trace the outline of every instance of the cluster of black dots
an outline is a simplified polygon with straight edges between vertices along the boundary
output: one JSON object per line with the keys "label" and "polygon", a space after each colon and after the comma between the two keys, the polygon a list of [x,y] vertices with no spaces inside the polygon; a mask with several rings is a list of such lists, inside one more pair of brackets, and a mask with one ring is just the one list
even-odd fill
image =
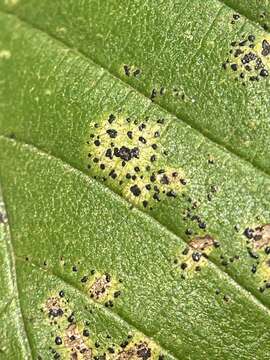
{"label": "cluster of black dots", "polygon": [[[120,343],[111,343],[111,335],[107,333],[106,340],[103,344],[93,338],[93,334],[91,329],[89,320],[82,321],[77,319],[76,313],[69,308],[69,301],[63,288],[58,294],[47,299],[45,305],[41,310],[45,313],[49,320],[51,325],[57,325],[51,333],[54,339],[54,346],[48,347],[53,359],[66,359],[67,357],[71,359],[93,360],[105,360],[109,358],[121,360],[131,359],[144,360],[153,359],[160,360],[164,360],[164,355],[160,353],[158,348],[153,349],[147,339],[142,338],[142,336],[129,334]],[[39,354],[38,359],[43,359]],[[94,313],[91,309],[89,313]]]}
{"label": "cluster of black dots", "polygon": [[[264,262],[269,269],[270,272],[270,257],[269,259],[270,251],[270,224],[267,224],[253,228],[247,227],[244,231],[243,235],[247,238],[247,251],[249,256],[255,261],[251,267],[251,271],[254,275],[260,267]],[[270,279],[263,279],[263,285],[258,289],[263,293],[266,289],[270,289]]]}
{"label": "cluster of black dots", "polygon": [[68,352],[71,359],[80,358],[84,360],[88,360],[92,359],[92,350],[88,344],[88,338],[90,337],[91,333],[89,329],[90,322],[88,320],[83,323],[77,321],[75,313],[69,309],[69,300],[62,288],[57,295],[48,298],[44,306],[41,310],[48,317],[51,326],[54,326],[54,330],[51,333],[54,340],[54,346],[49,346],[49,351],[52,353],[53,359],[61,359],[66,357]]}
{"label": "cluster of black dots", "polygon": [[120,116],[117,118],[114,114],[110,114],[102,124],[95,123],[90,134],[90,138],[87,142],[88,160],[89,158],[88,169],[94,177],[111,184],[126,197],[132,202],[143,207],[152,209],[148,202],[159,202],[165,198],[175,198],[178,192],[185,186],[187,182],[181,175],[178,170],[168,168],[166,163],[168,154],[159,143],[161,132],[165,125],[165,119],[159,119],[150,123],[149,118],[144,119],[144,121],[134,120]]}
{"label": "cluster of black dots", "polygon": [[[88,294],[90,298],[97,302],[104,303],[105,307],[113,307],[114,303],[113,299],[118,299],[123,292],[117,287],[122,283],[122,279],[115,280],[112,275],[107,272],[103,274],[98,273],[94,268],[87,274],[83,274],[80,278],[80,282],[83,288],[83,291]],[[79,269],[77,265],[73,265],[72,268],[73,272],[77,273]]]}
{"label": "cluster of black dots", "polygon": [[[198,272],[201,271],[200,263],[203,258],[207,259],[209,253],[213,247],[217,248],[220,246],[219,242],[214,239],[214,238],[207,234],[207,235],[200,237],[201,236],[196,236],[190,241],[188,246],[182,251],[181,260],[179,265],[181,270],[186,271],[191,268]],[[176,258],[173,262],[178,265],[180,259]]]}
{"label": "cluster of black dots", "polygon": [[231,22],[232,26],[233,25],[240,20],[241,17],[240,14],[236,13],[234,14],[233,14]]}
{"label": "cluster of black dots", "polygon": [[142,72],[141,69],[137,68],[135,68],[132,66],[126,64],[123,66],[124,72],[124,74],[128,77],[133,77],[138,78],[140,77]]}
{"label": "cluster of black dots", "polygon": [[269,72],[267,67],[268,61],[268,57],[270,54],[270,44],[267,39],[264,39],[257,41],[255,35],[251,34],[244,38],[240,41],[233,41],[231,44],[231,50],[229,51],[230,55],[226,61],[222,65],[225,70],[230,69],[236,76],[234,77],[238,80],[242,81],[245,86],[247,80],[250,81],[259,81],[260,79],[264,79],[269,76]]}

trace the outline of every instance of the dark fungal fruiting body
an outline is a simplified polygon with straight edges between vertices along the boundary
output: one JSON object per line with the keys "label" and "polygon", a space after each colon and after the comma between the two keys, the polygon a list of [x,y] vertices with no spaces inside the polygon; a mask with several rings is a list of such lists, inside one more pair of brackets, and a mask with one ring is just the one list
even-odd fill
{"label": "dark fungal fruiting body", "polygon": [[256,39],[255,35],[251,34],[244,37],[239,41],[235,41],[231,42],[231,49],[229,53],[228,59],[223,63],[222,67],[226,70],[230,69],[236,79],[240,81],[245,85],[247,81],[252,81],[250,82],[259,81],[265,79],[269,76],[270,42],[270,38],[262,38]]}
{"label": "dark fungal fruiting body", "polygon": [[167,154],[160,142],[162,131],[166,129],[166,122],[164,119],[150,120],[148,118],[141,120],[131,118],[121,115],[109,114],[97,127],[95,123],[91,127],[89,137],[86,142],[87,154],[87,167],[90,173],[93,177],[105,182],[117,192],[121,194],[134,204],[143,208],[152,208],[153,203],[175,198],[179,192],[183,190],[187,183],[187,181],[178,169],[169,168],[167,164]]}

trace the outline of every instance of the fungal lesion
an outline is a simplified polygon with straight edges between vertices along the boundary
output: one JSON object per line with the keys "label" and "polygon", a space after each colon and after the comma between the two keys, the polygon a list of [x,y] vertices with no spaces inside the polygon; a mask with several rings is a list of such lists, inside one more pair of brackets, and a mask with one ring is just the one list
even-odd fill
{"label": "fungal lesion", "polygon": [[268,289],[270,289],[270,224],[265,224],[252,227],[248,227],[244,230],[243,234],[246,238],[247,250],[248,256],[254,261],[250,268],[251,272],[260,282],[259,291],[263,292]]}
{"label": "fungal lesion", "polygon": [[[49,338],[48,349],[54,359],[88,360],[93,359],[130,360],[164,360],[165,357],[160,348],[155,342],[141,333],[136,331],[122,333],[122,335],[113,340],[109,330],[115,330],[105,327],[106,333],[96,333],[96,329],[90,325],[95,322],[84,318],[82,314],[75,309],[70,300],[68,291],[62,288],[49,294],[44,301],[41,308],[44,317],[49,320],[49,332],[51,336]],[[113,286],[111,279],[102,277],[107,275],[105,274],[101,276],[97,274],[96,279],[91,285],[89,289],[96,297],[100,297],[103,293],[102,289],[109,283]],[[95,308],[89,310],[92,315]]]}
{"label": "fungal lesion", "polygon": [[109,114],[99,123],[91,124],[90,133],[86,143],[87,158],[87,168],[90,174],[101,181],[106,182],[115,190],[120,193],[132,203],[143,208],[147,208],[152,209],[153,205],[166,199],[171,199],[177,197],[177,194],[183,191],[184,187],[187,183],[182,171],[168,166],[168,154],[166,150],[159,141],[162,133],[166,128],[166,123],[165,119],[161,118],[154,121],[147,118],[142,120],[129,118],[122,115]]}
{"label": "fungal lesion", "polygon": [[121,67],[121,68],[120,72],[124,74],[125,76],[129,77],[133,77],[138,79],[139,78],[142,76],[142,72],[141,68],[138,67],[134,65],[127,64],[123,64]]}
{"label": "fungal lesion", "polygon": [[89,336],[85,336],[85,331],[80,331],[78,326],[74,324],[70,324],[65,331],[64,342],[64,344],[65,348],[69,350],[70,359],[75,360],[80,360],[78,359],[87,360],[91,360],[92,358],[92,348],[88,341],[86,340]]}
{"label": "fungal lesion", "polygon": [[148,338],[144,337],[139,334],[135,334],[127,337],[127,339],[123,341],[120,345],[120,349],[110,358],[120,360],[158,360],[163,360],[164,358],[159,347],[152,341]]}
{"label": "fungal lesion", "polygon": [[241,40],[236,40],[230,43],[231,48],[228,55],[229,55],[225,62],[222,65],[225,70],[229,70],[234,75],[235,79],[240,80],[245,86],[248,81],[260,81],[267,78],[269,76],[270,56],[270,36],[267,35],[263,37],[252,34],[244,35]]}
{"label": "fungal lesion", "polygon": [[47,298],[42,305],[41,309],[45,317],[49,322],[51,329],[52,342],[50,345],[49,350],[52,354],[54,359],[59,359],[88,360],[92,359],[93,345],[90,338],[90,332],[87,326],[81,321],[77,320],[70,304],[69,299],[63,289],[58,292],[56,292],[47,297]]}
{"label": "fungal lesion", "polygon": [[182,251],[180,255],[178,255],[174,261],[178,268],[185,274],[192,274],[195,272],[201,272],[202,267],[206,266],[208,262],[207,258],[214,248],[219,248],[221,244],[210,235],[207,234],[203,236],[195,236]]}
{"label": "fungal lesion", "polygon": [[96,273],[85,282],[85,287],[84,291],[88,294],[90,298],[97,302],[102,303],[107,307],[113,307],[115,299],[122,295],[122,291],[120,282],[115,277],[108,273],[100,274],[102,273]]}
{"label": "fungal lesion", "polygon": [[47,313],[48,317],[51,322],[54,321],[55,323],[60,319],[61,319],[64,314],[64,310],[65,305],[62,300],[59,296],[52,296],[48,298],[44,305],[43,310]]}

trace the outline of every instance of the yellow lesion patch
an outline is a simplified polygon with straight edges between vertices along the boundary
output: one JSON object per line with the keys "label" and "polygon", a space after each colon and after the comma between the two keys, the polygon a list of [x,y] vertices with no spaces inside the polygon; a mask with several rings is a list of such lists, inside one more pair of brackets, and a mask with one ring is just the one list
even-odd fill
{"label": "yellow lesion patch", "polygon": [[59,359],[90,360],[92,357],[93,345],[90,339],[90,332],[88,328],[84,326],[82,322],[76,320],[76,317],[66,296],[62,289],[59,294],[55,293],[48,297],[42,305],[42,309],[45,316],[48,320],[51,327],[51,333],[53,341],[53,347],[50,347],[53,354]]}
{"label": "yellow lesion patch", "polygon": [[65,331],[64,342],[64,346],[66,350],[69,350],[69,356],[70,359],[83,360],[88,360],[92,359],[92,345],[90,341],[83,335],[83,330],[74,324],[70,324]]}
{"label": "yellow lesion patch", "polygon": [[270,36],[264,34],[264,37],[250,34],[239,40],[231,42],[231,48],[229,53],[229,57],[223,65],[223,67],[225,70],[229,69],[235,75],[236,79],[241,80],[244,84],[248,81],[259,81],[268,77],[270,68]]}
{"label": "yellow lesion patch", "polygon": [[11,52],[9,50],[3,49],[1,50],[0,51],[0,59],[7,60],[11,58]]}
{"label": "yellow lesion patch", "polygon": [[5,0],[5,5],[11,6],[15,6],[16,5],[19,3],[19,0]]}
{"label": "yellow lesion patch", "polygon": [[260,282],[260,290],[263,292],[266,288],[270,288],[270,224],[263,224],[265,225],[254,226],[254,228],[250,227],[246,228],[243,233],[247,239],[247,248],[249,256],[253,259],[254,263],[252,264],[251,271],[256,277]]}
{"label": "yellow lesion patch", "polygon": [[92,278],[88,279],[85,285],[85,290],[90,297],[95,301],[102,303],[105,303],[106,306],[113,306],[113,300],[118,297],[119,297],[121,293],[119,281],[118,281],[108,273],[102,274],[97,272]]}
{"label": "yellow lesion patch", "polygon": [[138,334],[136,334],[129,340],[123,343],[121,349],[111,356],[108,356],[112,359],[121,360],[147,360],[158,359],[158,358],[162,359],[163,357],[158,346],[152,341],[148,338],[142,336]]}
{"label": "yellow lesion patch", "polygon": [[119,192],[134,204],[145,208],[152,207],[152,205],[165,199],[176,197],[178,193],[182,191],[187,182],[184,178],[183,174],[181,170],[168,167],[167,151],[160,143],[160,139],[162,132],[166,127],[166,122],[163,118],[150,122],[148,118],[142,120],[133,120],[122,115],[108,114],[102,122],[91,125],[89,138],[87,142],[86,150],[88,155],[88,168],[91,175],[109,184],[115,190]]}
{"label": "yellow lesion patch", "polygon": [[63,317],[64,313],[64,309],[66,304],[63,301],[59,296],[53,296],[49,297],[43,307],[43,309],[47,314],[49,319],[52,320],[57,321]]}
{"label": "yellow lesion patch", "polygon": [[190,241],[188,245],[181,253],[176,259],[177,265],[179,262],[180,268],[183,272],[192,274],[192,273],[201,271],[201,268],[206,265],[208,261],[207,258],[211,251],[215,248],[219,247],[219,243],[211,236],[207,234],[208,235],[202,236],[196,236]]}

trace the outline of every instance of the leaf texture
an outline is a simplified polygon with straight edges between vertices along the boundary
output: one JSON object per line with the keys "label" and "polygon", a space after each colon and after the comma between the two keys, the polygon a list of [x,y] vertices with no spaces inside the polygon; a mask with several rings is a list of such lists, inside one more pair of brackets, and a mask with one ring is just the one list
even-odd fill
{"label": "leaf texture", "polygon": [[[268,69],[268,55],[262,55],[269,35],[249,19],[249,10],[238,18],[233,8],[217,1],[193,1],[187,3],[101,2],[50,2],[25,1],[1,3],[0,72],[0,133],[0,176],[11,233],[11,242],[4,231],[1,248],[3,259],[14,259],[3,273],[1,324],[8,330],[7,317],[15,319],[11,328],[16,334],[14,340],[2,345],[3,358],[88,358],[104,356],[120,359],[130,358],[225,359],[268,359],[270,352],[269,329],[269,196],[268,77],[260,74]],[[251,51],[264,62],[262,68],[249,70],[260,80],[251,80],[247,69],[243,80],[238,69],[234,71],[230,51],[232,47],[244,49],[241,59]]]}

